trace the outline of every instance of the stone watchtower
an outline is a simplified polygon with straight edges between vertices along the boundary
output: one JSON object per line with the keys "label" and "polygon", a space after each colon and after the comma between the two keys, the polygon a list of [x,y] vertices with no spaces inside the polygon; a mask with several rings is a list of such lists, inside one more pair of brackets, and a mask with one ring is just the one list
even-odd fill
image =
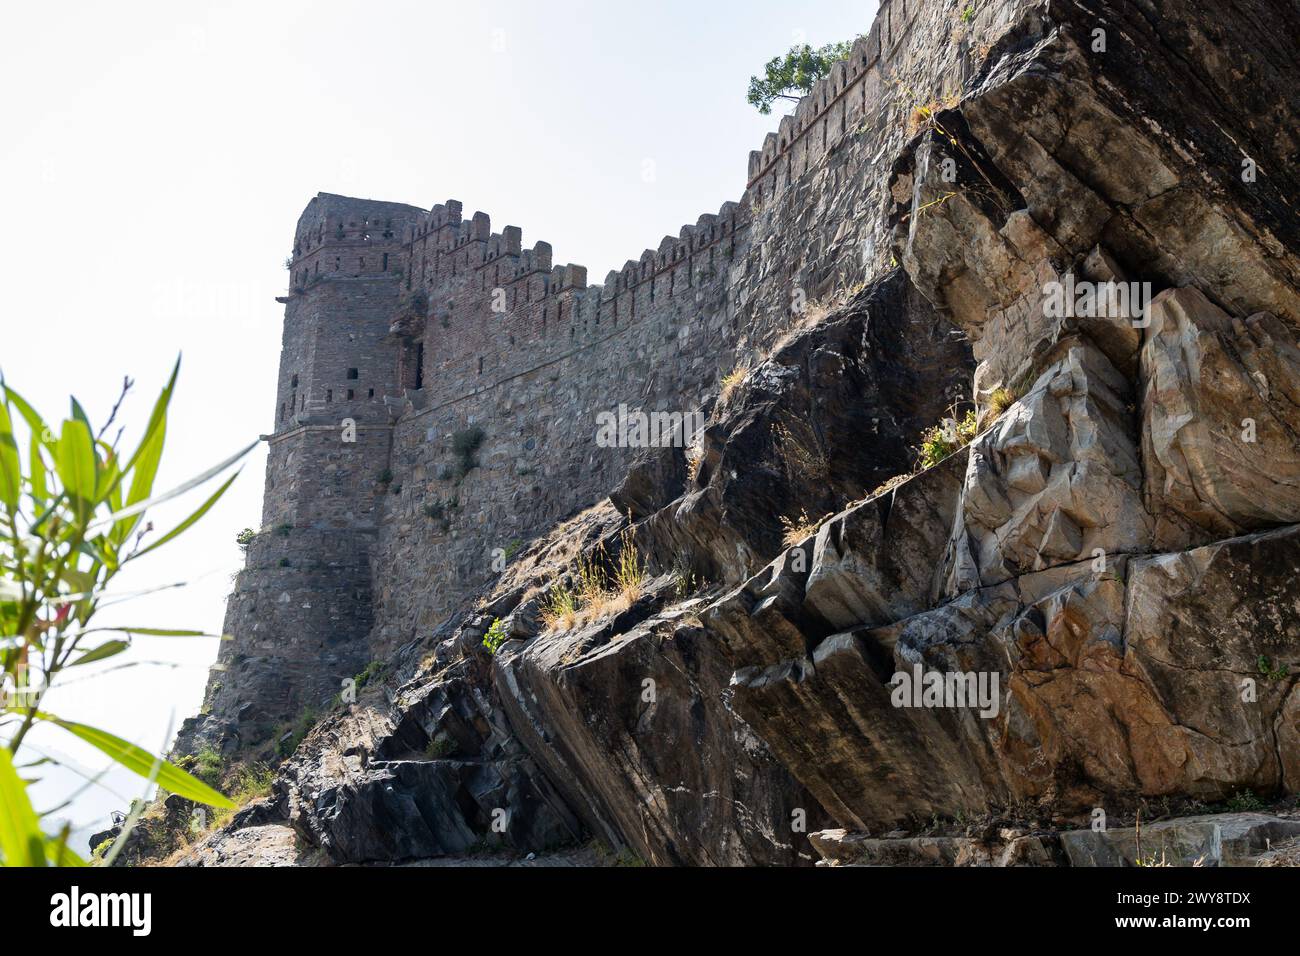
{"label": "stone watchtower", "polygon": [[426,213],[410,205],[356,199],[321,193],[311,200],[299,220],[294,239],[284,325],[273,433],[264,436],[269,446],[262,523],[228,604],[224,632],[239,639],[224,644],[209,682],[206,707],[212,716],[230,722],[243,743],[266,739],[288,720],[338,694],[342,679],[356,674],[369,660],[366,640],[372,621],[369,558],[376,534],[381,497],[388,492],[392,425],[386,401],[400,397],[400,339],[389,331],[405,287],[406,245],[415,225]]}

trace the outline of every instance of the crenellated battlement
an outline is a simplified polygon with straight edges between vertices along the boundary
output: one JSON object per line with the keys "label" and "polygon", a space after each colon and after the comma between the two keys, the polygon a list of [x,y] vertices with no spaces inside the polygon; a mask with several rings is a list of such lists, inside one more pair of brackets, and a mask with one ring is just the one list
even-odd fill
{"label": "crenellated battlement", "polygon": [[[295,231],[289,309],[319,318],[338,308],[344,312],[327,320],[344,340],[287,320],[285,347],[292,360],[283,371],[276,427],[281,431],[344,402],[371,403],[378,418],[399,408],[427,408],[541,366],[576,348],[594,347],[627,324],[652,319],[678,322],[707,302],[738,330],[729,284],[756,217],[854,138],[896,135],[889,129],[908,108],[895,69],[917,59],[906,41],[926,0],[882,0],[876,20],[850,49],[751,154],[743,197],[700,216],[591,285],[585,265],[555,263],[552,245],[540,240],[526,246],[522,229],[512,224],[494,232],[491,215],[481,210],[467,216],[462,202],[451,198],[428,209],[321,193],[307,205]],[[954,0],[929,0],[925,43],[963,17]],[[979,9],[980,29],[1023,0],[999,0]],[[820,295],[836,276],[822,269],[805,291]],[[354,363],[334,353],[365,342],[370,354]],[[361,364],[390,362],[392,369],[361,372]],[[769,310],[765,328],[781,316],[772,303],[755,307]],[[964,70],[969,57],[958,56],[942,68]],[[341,280],[353,283],[348,293],[325,286]],[[348,383],[367,378],[364,391]],[[302,326],[291,343],[290,324]],[[943,85],[965,79],[960,72]]]}
{"label": "crenellated battlement", "polygon": [[781,119],[777,130],[767,134],[760,149],[751,151],[748,164],[747,195],[752,193],[759,199],[774,192],[779,178],[803,174],[833,147],[837,141],[864,123],[876,118],[881,100],[882,78],[899,52],[923,0],[881,0],[878,14],[869,31],[854,42],[848,57],[835,63],[827,76],[817,81],[811,90],[801,98],[793,111]]}

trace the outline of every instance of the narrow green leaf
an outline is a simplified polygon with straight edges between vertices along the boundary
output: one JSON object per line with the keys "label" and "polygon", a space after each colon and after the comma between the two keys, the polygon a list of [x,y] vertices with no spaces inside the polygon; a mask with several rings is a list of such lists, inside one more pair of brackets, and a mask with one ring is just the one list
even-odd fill
{"label": "narrow green leaf", "polygon": [[28,798],[26,790],[13,765],[9,750],[0,746],[0,849],[6,866],[20,866],[39,867],[45,864],[44,844],[46,839],[40,828],[39,821]]}
{"label": "narrow green leaf", "polygon": [[107,659],[128,649],[130,645],[128,641],[122,640],[112,640],[86,652],[70,663],[68,666],[76,666]]}
{"label": "narrow green leaf", "polygon": [[64,420],[58,445],[56,466],[61,481],[70,498],[87,506],[95,502],[95,487],[96,465],[92,436],[85,423],[74,419]]}
{"label": "narrow green leaf", "polygon": [[86,725],[60,719],[47,714],[37,714],[40,719],[54,723],[105,753],[125,768],[148,780],[155,767],[159,767],[156,780],[158,785],[169,792],[200,803],[221,808],[233,809],[235,804],[215,790],[169,762],[150,754],[141,748],[105,731]]}
{"label": "narrow green leaf", "polygon": [[236,463],[250,452],[260,443],[260,439],[251,443],[229,458],[196,477],[185,482],[169,491],[107,515],[95,522],[93,527],[99,527],[107,523],[111,523],[126,517],[144,512],[149,508],[179,496],[211,479]]}
{"label": "narrow green leaf", "polygon": [[5,403],[0,403],[0,501],[12,512],[16,511],[21,492],[21,472],[19,456],[9,411]]}
{"label": "narrow green leaf", "polygon": [[198,509],[173,529],[139,553],[134,557],[141,557],[176,538],[201,518],[222,496],[242,471],[241,469],[224,482]]}
{"label": "narrow green leaf", "polygon": [[44,459],[43,446],[34,432],[30,437],[30,466],[31,472],[30,481],[32,498],[38,505],[42,505],[49,497],[49,492],[47,478],[47,469]]}
{"label": "narrow green leaf", "polygon": [[23,397],[4,384],[3,389],[6,399],[14,405],[26,422],[33,436],[48,448],[53,449],[56,443],[52,432],[41,417]]}
{"label": "narrow green leaf", "polygon": [[181,362],[179,354],[168,382],[160,394],[153,409],[140,444],[123,469],[123,473],[131,472],[141,457],[156,431],[164,425],[166,415],[174,390]]}
{"label": "narrow green leaf", "polygon": [[[115,488],[115,497],[109,501],[111,511],[120,512],[125,505],[132,505],[150,498],[161,459],[166,437],[166,417],[165,408],[157,423],[145,438],[133,459],[135,464],[131,474],[131,483],[125,501],[121,500],[120,483]],[[142,521],[142,513],[116,521],[110,536],[118,543],[124,543]]]}
{"label": "narrow green leaf", "polygon": [[125,503],[129,505],[145,500],[150,496],[161,458],[166,438],[166,416],[165,411],[157,426],[142,444],[133,468],[131,484]]}
{"label": "narrow green leaf", "polygon": [[89,419],[82,406],[75,396],[70,396],[70,402],[72,415],[74,419],[79,421],[86,425],[87,429],[93,434],[93,428]]}

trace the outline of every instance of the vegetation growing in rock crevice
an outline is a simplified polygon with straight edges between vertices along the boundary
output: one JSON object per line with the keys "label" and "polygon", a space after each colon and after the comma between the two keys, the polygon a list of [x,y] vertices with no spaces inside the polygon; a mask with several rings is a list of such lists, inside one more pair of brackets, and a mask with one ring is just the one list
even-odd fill
{"label": "vegetation growing in rock crevice", "polygon": [[495,655],[501,646],[510,636],[503,622],[499,618],[494,620],[482,640],[482,645],[490,655]]}
{"label": "vegetation growing in rock crevice", "polygon": [[619,552],[609,571],[604,570],[604,544],[598,546],[593,555],[580,555],[570,583],[556,582],[542,602],[541,611],[543,625],[549,629],[568,630],[594,619],[626,610],[642,597],[648,573],[645,562],[638,550],[630,527],[621,531]]}
{"label": "vegetation growing in rock crevice", "polygon": [[479,465],[477,454],[486,436],[482,428],[475,426],[454,432],[452,436],[452,450],[457,459],[456,470],[457,481],[464,478],[467,474]]}
{"label": "vegetation growing in rock crevice", "polygon": [[282,758],[290,757],[316,724],[319,716],[313,708],[308,707],[303,710],[295,720],[282,726],[276,736],[276,754]]}
{"label": "vegetation growing in rock crevice", "polygon": [[794,547],[816,532],[820,526],[832,515],[828,514],[818,519],[810,519],[806,511],[801,509],[799,517],[795,520],[783,515],[779,519],[783,529],[783,547],[790,548]]}
{"label": "vegetation growing in rock crevice", "polygon": [[743,382],[747,376],[749,371],[748,367],[742,364],[738,366],[720,380],[720,388],[718,402],[720,406],[728,403],[733,396],[736,390]]}
{"label": "vegetation growing in rock crevice", "polygon": [[933,426],[923,433],[919,451],[918,466],[923,470],[934,466],[970,443],[977,436],[979,421],[973,408],[960,421],[950,419],[939,425]]}

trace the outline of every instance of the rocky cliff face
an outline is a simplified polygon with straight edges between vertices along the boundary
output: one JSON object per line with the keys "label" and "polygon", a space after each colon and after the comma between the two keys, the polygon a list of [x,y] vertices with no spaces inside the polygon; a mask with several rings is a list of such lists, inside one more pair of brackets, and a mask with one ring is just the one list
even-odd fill
{"label": "rocky cliff face", "polygon": [[[326,718],[281,768],[273,797],[239,815],[217,843],[253,826],[286,825],[333,862],[388,862],[498,848],[537,852],[594,837],[654,864],[798,864],[824,858],[899,861],[876,838],[897,831],[981,821],[983,843],[908,845],[935,862],[1093,862],[1118,859],[1113,847],[1024,836],[1033,827],[1122,815],[1144,801],[1216,803],[1246,792],[1271,800],[1300,792],[1300,228],[1294,200],[1300,193],[1300,11],[1283,0],[1248,0],[1227,12],[1184,1],[1056,0],[1008,7],[956,97],[944,102],[899,88],[888,108],[900,124],[869,165],[879,185],[854,225],[883,266],[845,305],[803,323],[752,356],[744,382],[713,398],[698,448],[657,450],[634,463],[610,498],[535,539],[477,600],[391,657],[388,683]],[[613,569],[643,562],[645,579],[606,606],[567,619],[542,612],[592,564]],[[956,6],[936,1],[913,12],[932,34],[962,22]],[[974,413],[937,454],[926,432],[956,408]],[[900,689],[900,677],[939,676],[935,698]],[[1272,824],[1248,819],[1235,830],[1243,847]],[[917,467],[916,450],[927,436],[933,464]]]}

